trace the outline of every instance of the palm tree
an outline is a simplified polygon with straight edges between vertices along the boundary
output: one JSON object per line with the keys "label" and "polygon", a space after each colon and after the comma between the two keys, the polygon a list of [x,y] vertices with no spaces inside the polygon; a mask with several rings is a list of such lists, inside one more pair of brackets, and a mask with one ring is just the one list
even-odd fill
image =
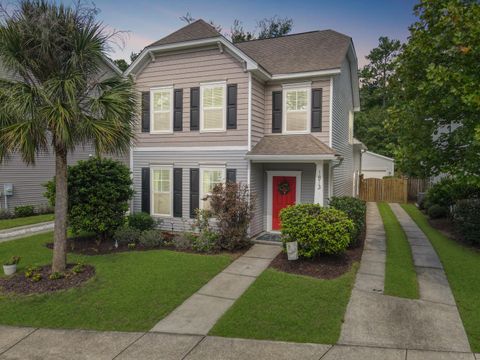
{"label": "palm tree", "polygon": [[0,22],[0,59],[6,68],[16,75],[17,81],[0,81],[0,162],[6,160],[14,152],[20,153],[24,162],[33,164],[37,155],[42,152],[53,151],[55,155],[55,183],[56,187],[54,243],[52,271],[63,271],[66,266],[67,214],[67,156],[78,146],[93,143],[98,154],[113,153],[126,153],[133,138],[132,114],[136,105],[132,81],[118,76],[106,77],[105,66],[105,52],[110,44],[112,36],[106,33],[103,25],[95,20],[96,10],[79,5],[68,7],[44,0],[21,0],[17,8],[9,12],[2,10]]}

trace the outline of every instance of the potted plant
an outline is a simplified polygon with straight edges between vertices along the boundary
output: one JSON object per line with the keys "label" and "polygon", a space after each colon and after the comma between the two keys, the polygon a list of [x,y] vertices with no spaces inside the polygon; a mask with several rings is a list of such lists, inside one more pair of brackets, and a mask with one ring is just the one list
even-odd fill
{"label": "potted plant", "polygon": [[286,248],[287,256],[288,260],[297,260],[298,258],[298,243],[295,239],[295,241],[291,241],[291,239],[284,244],[286,244]]}
{"label": "potted plant", "polygon": [[16,256],[12,256],[8,261],[3,264],[3,269],[6,276],[11,275],[15,273],[16,272],[17,264],[19,263],[20,259],[20,257]]}

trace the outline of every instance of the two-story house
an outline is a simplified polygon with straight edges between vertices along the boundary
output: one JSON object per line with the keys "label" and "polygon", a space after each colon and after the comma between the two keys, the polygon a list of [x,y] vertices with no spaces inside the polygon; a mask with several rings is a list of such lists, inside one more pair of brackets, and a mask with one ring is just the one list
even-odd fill
{"label": "two-story house", "polygon": [[354,153],[361,150],[353,138],[353,112],[359,110],[359,96],[356,55],[351,38],[331,30],[309,32],[268,39],[233,44],[203,20],[198,20],[146,47],[125,73],[133,76],[141,98],[136,144],[132,148],[130,159],[136,193],[133,203],[133,212],[145,211],[163,219],[163,227],[181,231],[198,208],[208,207],[205,197],[216,183],[230,181],[246,183],[255,195],[255,215],[250,230],[252,237],[264,231],[273,232],[280,230],[279,211],[287,205],[298,203],[318,203],[327,206],[329,197],[343,195],[355,196],[355,175]]}

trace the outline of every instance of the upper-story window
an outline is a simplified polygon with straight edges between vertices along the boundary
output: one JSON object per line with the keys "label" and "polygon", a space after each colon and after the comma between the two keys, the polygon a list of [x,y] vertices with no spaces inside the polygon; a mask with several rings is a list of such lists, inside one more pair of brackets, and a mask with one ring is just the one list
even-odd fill
{"label": "upper-story window", "polygon": [[173,119],[173,87],[162,87],[160,88],[151,89],[151,99],[153,99],[151,109],[151,119],[153,120],[151,126],[151,133],[170,133],[174,130],[172,129]]}
{"label": "upper-story window", "polygon": [[303,86],[299,87],[295,86],[290,87],[284,87],[284,119],[283,123],[284,125],[283,133],[306,133],[310,132],[310,117],[311,115],[310,106],[311,88]]}
{"label": "upper-story window", "polygon": [[226,82],[217,82],[201,85],[201,94],[200,125],[200,131],[205,132],[226,131]]}

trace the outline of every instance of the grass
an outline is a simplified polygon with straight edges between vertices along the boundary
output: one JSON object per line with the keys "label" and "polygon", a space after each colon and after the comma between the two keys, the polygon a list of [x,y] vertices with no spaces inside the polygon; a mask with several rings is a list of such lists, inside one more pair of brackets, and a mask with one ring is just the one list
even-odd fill
{"label": "grass", "polygon": [[54,220],[54,214],[43,214],[41,215],[37,215],[26,217],[17,218],[11,219],[6,219],[0,220],[0,230],[2,230],[16,227],[35,224]]}
{"label": "grass", "polygon": [[426,235],[429,239],[435,249],[441,260],[458,307],[473,352],[480,352],[480,282],[479,278],[480,270],[480,251],[464,246],[442,234],[442,233],[430,226],[425,216],[413,205],[401,205]]}
{"label": "grass", "polygon": [[228,310],[211,331],[211,335],[246,338],[301,342],[325,343],[334,344],[339,338],[342,321],[349,299],[355,276],[357,263],[349,272],[336,279],[330,280],[323,280],[280,272],[273,269],[267,269],[233,306]]}
{"label": "grass", "polygon": [[[231,262],[231,257],[224,255],[209,256],[162,250],[136,251],[98,256],[69,255],[69,262],[81,261],[96,266],[96,276],[82,287],[52,294],[25,296],[10,296],[0,295],[0,324],[55,328],[76,328],[102,330],[131,331],[145,331],[150,329],[161,319],[179,305]],[[51,262],[51,251],[43,245],[52,240],[52,233],[47,233],[0,244],[0,261],[14,255],[22,256],[19,271],[25,270],[26,266],[47,264]]]}
{"label": "grass", "polygon": [[418,283],[414,266],[410,245],[408,239],[395,215],[387,203],[379,203],[378,206],[384,225],[387,241],[387,249],[385,274],[384,293],[388,295],[413,299],[419,299],[419,294]]}

